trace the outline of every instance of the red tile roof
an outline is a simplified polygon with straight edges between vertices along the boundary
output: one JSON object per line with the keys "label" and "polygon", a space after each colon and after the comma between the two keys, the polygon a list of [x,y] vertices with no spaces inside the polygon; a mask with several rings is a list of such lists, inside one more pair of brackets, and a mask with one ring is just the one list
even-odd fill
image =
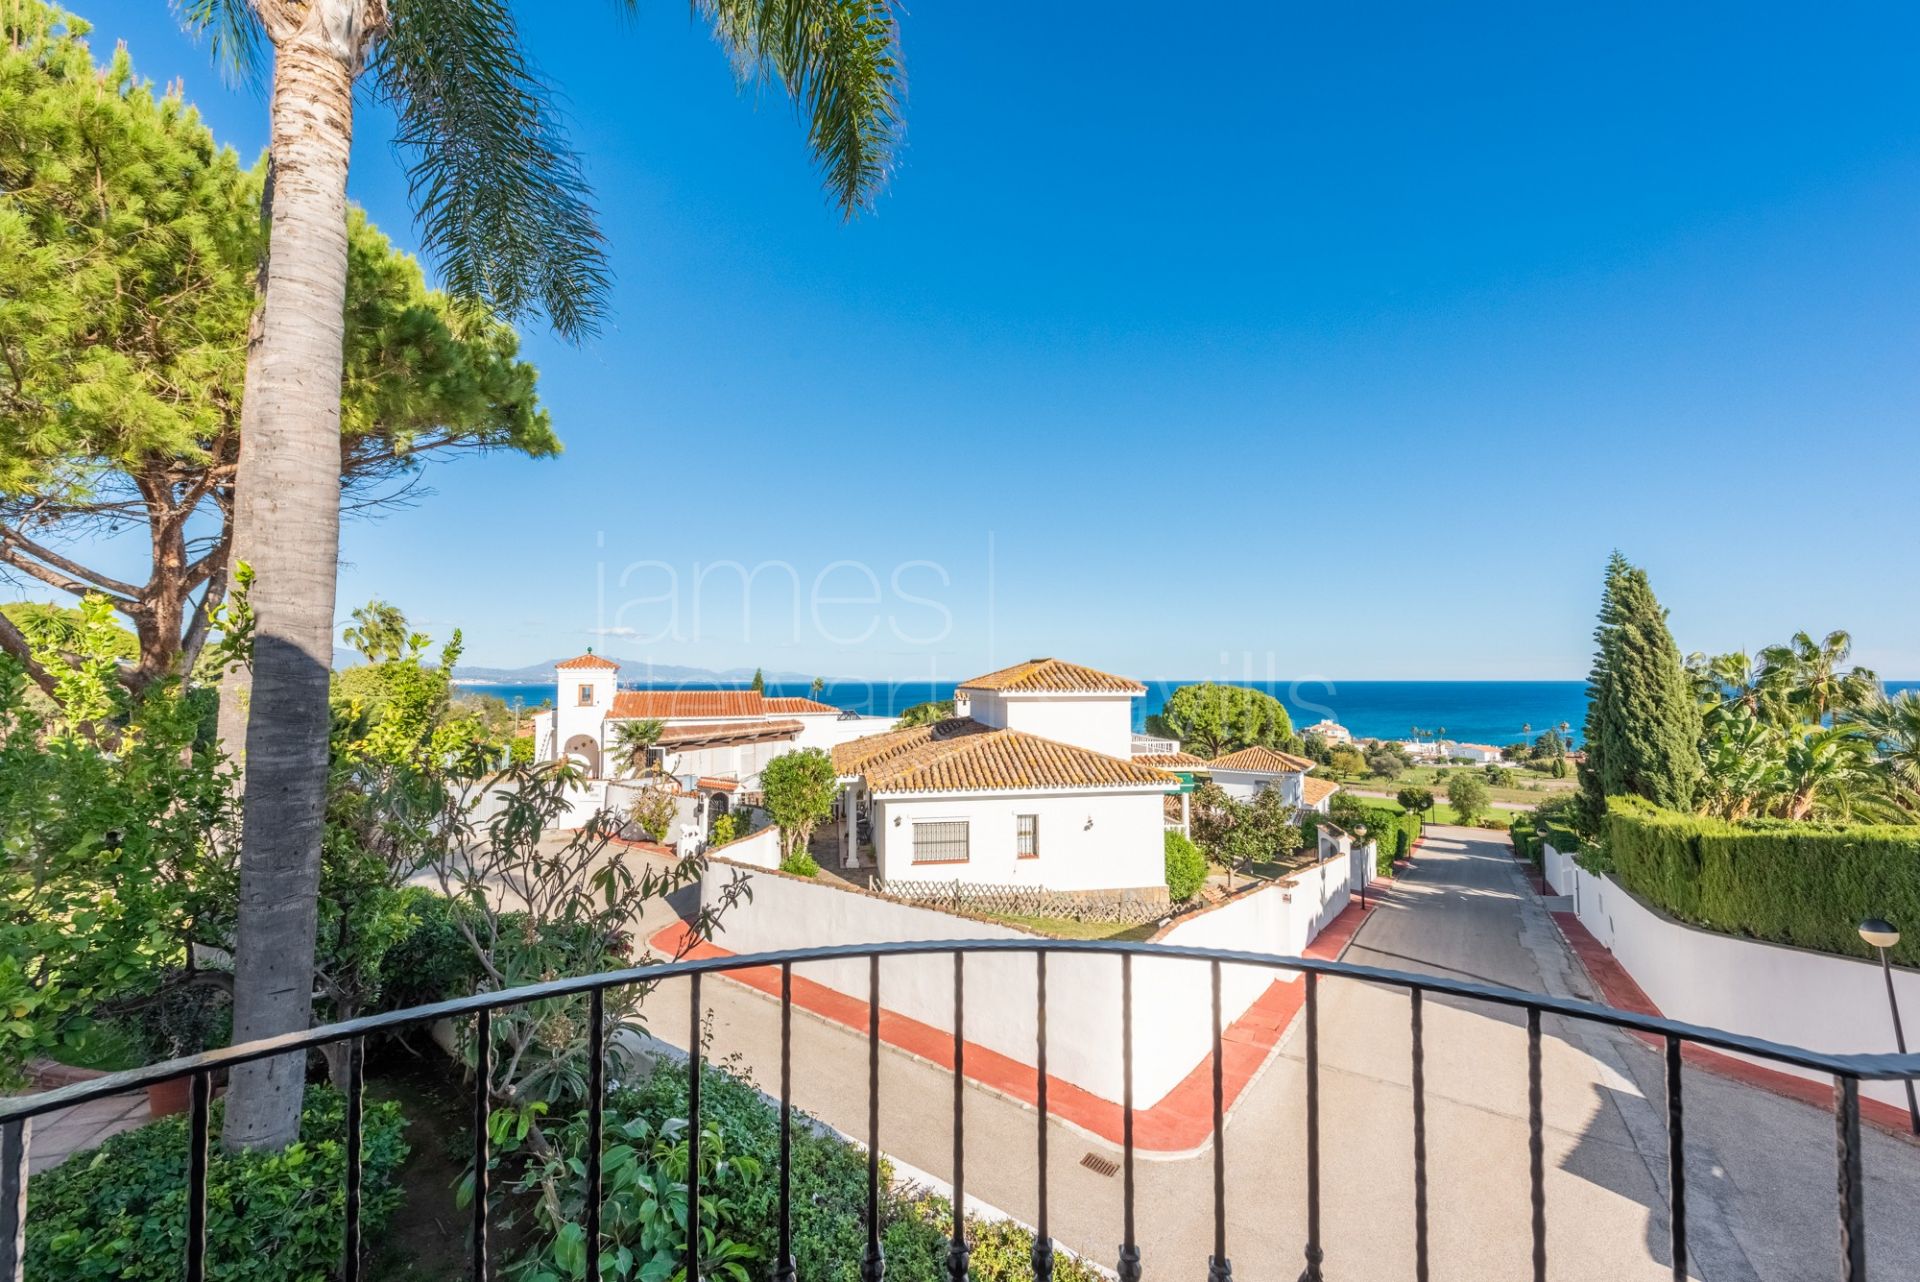
{"label": "red tile roof", "polygon": [[618,670],[619,664],[594,654],[590,652],[560,662],[555,665],[557,669],[564,670],[589,669]]}
{"label": "red tile roof", "polygon": [[840,774],[859,774],[875,794],[1060,789],[1164,789],[1179,784],[1177,776],[1115,757],[1014,730],[991,727],[967,718],[951,718],[937,723],[861,738],[837,746],[832,753]]}
{"label": "red tile roof", "polygon": [[1138,681],[1052,658],[1037,658],[962,682],[957,688],[1022,692],[1044,692],[1145,694],[1147,688]]}
{"label": "red tile roof", "polygon": [[808,698],[786,696],[770,698],[755,690],[705,689],[629,690],[616,692],[610,715],[613,719],[653,719],[670,720],[838,713],[840,709]]}
{"label": "red tile roof", "polygon": [[664,728],[657,743],[659,747],[673,749],[790,739],[798,735],[803,728],[800,722],[789,720],[756,720],[727,722],[685,723]]}
{"label": "red tile roof", "polygon": [[1302,780],[1302,803],[1311,807],[1340,790],[1340,785],[1334,781],[1309,777]]}
{"label": "red tile roof", "polygon": [[702,776],[697,779],[696,788],[712,791],[732,792],[738,789],[740,780],[731,778]]}
{"label": "red tile roof", "polygon": [[765,709],[768,713],[788,715],[815,714],[838,714],[841,710],[833,706],[806,697],[786,696],[764,698]]}
{"label": "red tile roof", "polygon": [[1174,770],[1192,770],[1208,768],[1212,763],[1201,757],[1183,751],[1167,754],[1151,754],[1135,753],[1131,759],[1137,763],[1159,769]]}
{"label": "red tile roof", "polygon": [[1301,773],[1312,770],[1315,764],[1311,760],[1262,746],[1255,745],[1218,758],[1211,763],[1214,768],[1247,772],[1276,774]]}

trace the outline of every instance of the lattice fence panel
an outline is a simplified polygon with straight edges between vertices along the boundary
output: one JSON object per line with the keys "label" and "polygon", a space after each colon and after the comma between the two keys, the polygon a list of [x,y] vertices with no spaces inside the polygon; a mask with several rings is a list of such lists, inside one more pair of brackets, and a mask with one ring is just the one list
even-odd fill
{"label": "lattice fence panel", "polygon": [[1165,916],[1170,908],[1164,893],[1129,891],[1073,892],[1022,885],[943,881],[890,880],[874,882],[874,891],[911,903],[1005,916],[1048,917],[1083,921],[1134,924]]}

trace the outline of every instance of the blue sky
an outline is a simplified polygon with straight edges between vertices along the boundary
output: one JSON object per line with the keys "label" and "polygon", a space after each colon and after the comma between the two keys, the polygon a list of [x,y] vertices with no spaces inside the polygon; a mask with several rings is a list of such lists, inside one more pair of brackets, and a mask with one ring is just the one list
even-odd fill
{"label": "blue sky", "polygon": [[[593,645],[621,657],[870,676],[947,678],[1049,652],[1145,676],[1558,678],[1584,672],[1600,571],[1613,546],[1648,567],[1684,649],[1763,645],[1798,628],[1853,630],[1859,658],[1891,676],[1920,676],[1920,524],[1896,496],[1914,484],[1920,324],[1920,11],[1910,6],[1243,5],[1205,10],[977,1],[913,7],[904,22],[908,130],[893,184],[872,215],[846,225],[827,206],[786,103],[736,92],[721,54],[680,4],[651,4],[629,22],[594,4],[521,6],[529,44],[562,90],[604,214],[617,282],[604,336],[575,350],[530,327],[526,343],[568,452],[559,460],[471,459],[437,470],[423,506],[345,532],[341,611],[378,593],[438,629],[463,625],[472,662],[518,665]],[[260,97],[224,87],[156,0],[77,1],[101,42],[125,38],[145,75],[183,79],[219,135],[251,156],[265,141]],[[416,243],[383,114],[363,100],[351,192],[402,245]],[[732,564],[756,568],[749,611]]]}

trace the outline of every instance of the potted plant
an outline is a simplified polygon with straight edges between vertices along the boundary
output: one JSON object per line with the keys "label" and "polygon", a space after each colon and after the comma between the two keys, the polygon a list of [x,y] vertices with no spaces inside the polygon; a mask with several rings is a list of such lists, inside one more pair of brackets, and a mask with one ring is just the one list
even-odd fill
{"label": "potted plant", "polygon": [[[187,971],[169,971],[152,997],[142,1001],[134,1013],[149,1064],[200,1053],[230,1041],[232,1023],[231,998],[222,986],[193,978]],[[157,1118],[187,1111],[191,1077],[183,1076],[148,1087],[150,1116]]]}

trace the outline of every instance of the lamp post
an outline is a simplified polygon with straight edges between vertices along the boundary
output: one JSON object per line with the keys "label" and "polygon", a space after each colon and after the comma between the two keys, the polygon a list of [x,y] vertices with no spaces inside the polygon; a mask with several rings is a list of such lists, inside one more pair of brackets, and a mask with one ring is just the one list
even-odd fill
{"label": "lamp post", "polygon": [[[1887,950],[1897,945],[1902,936],[1893,924],[1881,918],[1868,918],[1859,924],[1858,930],[1863,941],[1877,950],[1882,965],[1898,1051],[1904,1055],[1907,1051]],[[1912,1134],[1920,1135],[1920,1102],[1916,1102],[1916,1093],[1913,1078],[1908,1078],[1905,1083]]]}

